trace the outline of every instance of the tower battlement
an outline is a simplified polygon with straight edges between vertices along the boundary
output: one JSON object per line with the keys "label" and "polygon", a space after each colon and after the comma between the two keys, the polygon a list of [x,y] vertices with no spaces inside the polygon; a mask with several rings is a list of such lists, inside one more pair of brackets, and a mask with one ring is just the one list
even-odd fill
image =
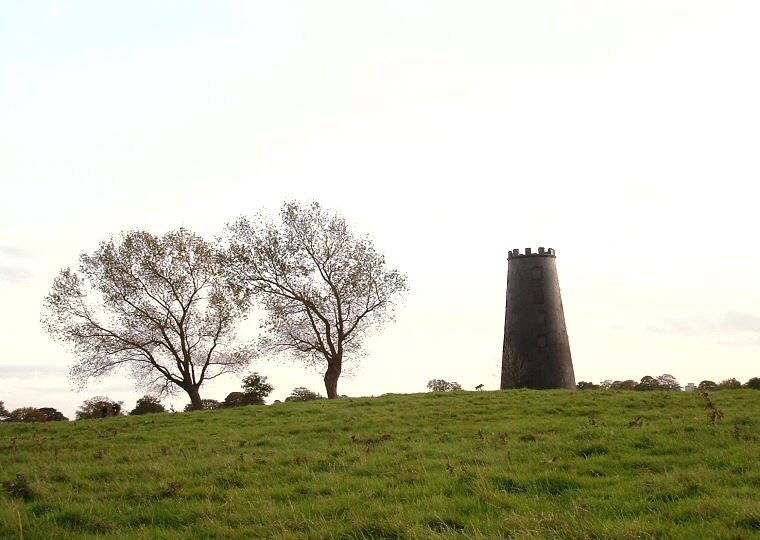
{"label": "tower battlement", "polygon": [[519,247],[508,252],[508,259],[523,257],[538,257],[536,256],[545,257],[556,257],[554,248],[545,249],[544,247],[539,247],[537,253],[533,253],[531,248],[525,248],[525,253],[521,255]]}

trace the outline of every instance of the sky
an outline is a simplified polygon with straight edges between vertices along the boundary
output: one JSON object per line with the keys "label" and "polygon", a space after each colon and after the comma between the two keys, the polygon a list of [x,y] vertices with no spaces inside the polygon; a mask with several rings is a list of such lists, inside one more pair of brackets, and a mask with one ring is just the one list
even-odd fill
{"label": "sky", "polygon": [[[67,378],[75,356],[41,329],[42,302],[60,268],[77,267],[79,256],[121,231],[140,228],[159,235],[182,226],[211,239],[238,216],[277,212],[285,200],[315,201],[343,215],[357,233],[369,235],[390,266],[407,273],[411,290],[396,309],[396,320],[369,339],[351,378],[341,377],[339,393],[354,396],[424,392],[430,379],[457,381],[466,389],[498,389],[503,333],[508,250],[554,247],[576,381],[626,380],[669,373],[685,383],[760,376],[760,252],[757,248],[760,127],[759,4],[753,1],[444,1],[92,1],[3,0],[0,7],[0,398],[7,408],[51,406],[73,419],[76,408],[94,395],[123,401],[128,411],[144,393],[123,373],[92,383],[79,392]],[[275,387],[270,403],[302,385],[325,394],[321,373],[286,360],[260,359],[250,366]],[[241,385],[240,377],[228,377],[203,386],[201,397],[221,400]],[[238,330],[242,340],[257,337],[251,320]],[[190,399],[180,395],[164,402],[180,410]]]}

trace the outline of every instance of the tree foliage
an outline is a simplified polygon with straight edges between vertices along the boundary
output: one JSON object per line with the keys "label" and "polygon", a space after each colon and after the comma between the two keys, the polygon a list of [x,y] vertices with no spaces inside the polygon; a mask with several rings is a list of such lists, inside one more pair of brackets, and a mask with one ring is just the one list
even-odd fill
{"label": "tree foliage", "polygon": [[585,381],[581,381],[576,384],[576,388],[579,390],[595,390],[600,388],[600,385],[597,385],[591,382]]}
{"label": "tree foliage", "polygon": [[76,411],[76,419],[79,420],[101,418],[101,417],[114,415],[114,404],[116,404],[118,410],[123,409],[123,402],[116,402],[104,396],[96,396],[85,401]]}
{"label": "tree foliage", "polygon": [[660,385],[658,379],[648,375],[642,378],[639,383],[635,384],[635,390],[642,391],[649,391],[660,390]]}
{"label": "tree foliage", "polygon": [[223,256],[224,265],[230,279],[244,298],[257,297],[266,314],[262,327],[265,332],[260,341],[261,349],[275,353],[285,353],[312,366],[326,366],[324,380],[328,398],[338,398],[337,384],[344,367],[344,361],[361,355],[364,337],[393,318],[394,300],[408,290],[407,278],[396,269],[387,269],[384,256],[376,251],[370,238],[357,236],[349,227],[343,217],[325,210],[316,202],[306,207],[290,201],[282,206],[279,224],[260,215],[254,223],[243,217],[226,227],[228,247]]}
{"label": "tree foliage", "polygon": [[681,391],[682,387],[675,377],[669,374],[660,374],[657,378],[659,385],[659,390],[670,391]]}
{"label": "tree foliage", "polygon": [[265,404],[265,399],[275,389],[272,385],[266,382],[267,377],[256,372],[244,377],[242,386],[244,391],[243,402],[244,405],[253,404]]}
{"label": "tree foliage", "polygon": [[298,387],[293,389],[290,395],[284,401],[294,401],[301,402],[314,400],[319,399],[323,399],[323,396],[318,393],[312,391],[305,387]]}
{"label": "tree foliage", "polygon": [[738,389],[742,387],[741,383],[737,379],[733,378],[729,378],[723,380],[718,383],[717,388],[719,390],[729,390]]}
{"label": "tree foliage", "polygon": [[70,420],[59,411],[54,408],[50,407],[44,407],[37,409],[44,414],[45,414],[47,421],[67,421]]}
{"label": "tree foliage", "polygon": [[0,401],[0,421],[4,421],[9,415],[10,414],[8,410],[6,409],[3,401]]}
{"label": "tree foliage", "polygon": [[102,242],[93,255],[81,254],[78,273],[66,268],[61,271],[45,301],[44,327],[55,338],[69,344],[79,360],[70,370],[70,378],[82,388],[89,380],[101,378],[120,368],[128,369],[138,385],[158,396],[185,390],[196,408],[203,408],[199,390],[204,382],[224,374],[238,371],[248,364],[249,354],[234,345],[234,323],[240,314],[229,287],[221,275],[213,246],[188,230],[181,228],[161,237],[139,230],[122,233],[118,238]]}
{"label": "tree foliage", "polygon": [[[216,410],[222,408],[222,403],[217,400],[213,399],[203,399],[202,402],[203,406],[203,410]],[[191,402],[184,407],[183,412],[190,412],[196,410]]]}
{"label": "tree foliage", "polygon": [[756,377],[754,377],[750,379],[743,385],[745,388],[755,389],[759,389],[760,391],[760,378]]}
{"label": "tree foliage", "polygon": [[135,408],[128,414],[133,415],[140,415],[154,413],[163,413],[167,411],[158,398],[154,396],[146,395],[137,400]]}
{"label": "tree foliage", "polygon": [[699,384],[697,388],[700,390],[709,391],[717,390],[718,389],[718,385],[716,382],[708,380],[704,380],[699,383]]}
{"label": "tree foliage", "polygon": [[239,407],[244,405],[243,400],[244,396],[243,392],[236,391],[228,394],[224,401],[221,404],[221,408],[230,408]]}
{"label": "tree foliage", "polygon": [[621,381],[615,381],[610,384],[609,388],[616,390],[635,390],[637,385],[635,381],[631,379],[627,380]]}
{"label": "tree foliage", "polygon": [[456,382],[449,382],[442,379],[434,379],[427,382],[427,387],[428,391],[437,392],[444,392],[457,391],[462,389],[461,385]]}
{"label": "tree foliage", "polygon": [[15,409],[9,413],[5,421],[9,423],[26,422],[24,423],[44,422],[48,421],[48,419],[44,412],[34,407],[23,407]]}

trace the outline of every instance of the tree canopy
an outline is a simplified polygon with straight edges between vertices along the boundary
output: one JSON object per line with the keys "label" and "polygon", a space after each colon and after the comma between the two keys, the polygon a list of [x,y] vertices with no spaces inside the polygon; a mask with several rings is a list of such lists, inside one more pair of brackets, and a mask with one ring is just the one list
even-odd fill
{"label": "tree canopy", "polygon": [[[116,402],[105,396],[96,396],[85,401],[76,411],[76,420],[94,419],[112,415],[123,407],[123,402]],[[117,411],[114,410],[114,404],[116,404]]]}
{"label": "tree canopy", "polygon": [[244,377],[242,386],[244,390],[244,394],[242,399],[244,405],[253,404],[265,404],[265,399],[275,388],[267,382],[267,377],[255,372]]}
{"label": "tree canopy", "polygon": [[78,359],[70,371],[70,378],[81,387],[120,368],[128,369],[138,386],[158,396],[184,390],[189,396],[194,408],[203,409],[199,390],[204,381],[246,368],[250,359],[248,351],[235,345],[234,324],[241,313],[230,288],[220,272],[214,246],[186,229],[181,228],[159,237],[142,230],[129,231],[101,243],[93,255],[81,254],[78,273],[68,268],[61,271],[45,301],[44,327],[53,337],[70,345]]}
{"label": "tree canopy", "polygon": [[657,377],[657,380],[659,384],[659,389],[667,391],[681,391],[682,387],[674,376],[666,373],[667,374],[662,374]]}
{"label": "tree canopy", "polygon": [[324,210],[317,202],[305,207],[291,201],[282,206],[279,224],[262,215],[252,222],[243,217],[227,226],[226,239],[228,247],[223,256],[225,271],[243,298],[257,297],[266,314],[262,327],[265,332],[259,343],[262,350],[277,353],[285,353],[312,366],[325,366],[324,380],[328,398],[338,398],[337,384],[344,367],[344,360],[361,356],[364,337],[393,318],[394,301],[408,290],[407,277],[397,270],[387,268],[384,256],[376,251],[370,238],[359,236],[352,231],[342,216]]}
{"label": "tree canopy", "polygon": [[45,422],[49,420],[45,412],[33,407],[21,407],[10,412],[4,422],[12,423],[19,422],[31,423],[38,422]]}
{"label": "tree canopy", "polygon": [[162,413],[167,411],[158,398],[148,395],[146,395],[137,400],[135,408],[128,414],[133,415],[140,415],[154,413]]}
{"label": "tree canopy", "polygon": [[724,390],[728,389],[729,390],[738,389],[742,387],[742,385],[737,379],[733,378],[729,378],[721,381],[717,384],[717,390]]}
{"label": "tree canopy", "polygon": [[68,418],[62,413],[56,409],[51,407],[42,407],[37,409],[43,413],[46,417],[48,421],[68,421]]}

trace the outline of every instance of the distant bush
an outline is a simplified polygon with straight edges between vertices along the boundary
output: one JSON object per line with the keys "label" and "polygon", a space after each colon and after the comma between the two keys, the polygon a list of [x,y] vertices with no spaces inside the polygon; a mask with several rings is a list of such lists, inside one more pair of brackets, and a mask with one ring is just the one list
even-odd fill
{"label": "distant bush", "polygon": [[737,379],[733,378],[730,378],[720,381],[717,386],[717,390],[729,390],[738,389],[742,387],[741,383]]}
{"label": "distant bush", "polygon": [[99,418],[112,415],[114,416],[118,415],[123,407],[123,402],[116,402],[104,396],[96,396],[85,401],[76,412],[76,419],[78,420]]}
{"label": "distant bush", "polygon": [[294,389],[293,389],[289,397],[286,398],[285,401],[293,401],[302,402],[320,399],[323,399],[323,396],[304,387],[299,387]]}
{"label": "distant bush", "polygon": [[444,392],[457,391],[462,389],[461,385],[456,382],[449,382],[442,379],[433,379],[435,380],[430,380],[427,384],[428,391],[437,392]]}
{"label": "distant bush", "polygon": [[33,407],[22,407],[11,411],[5,421],[9,423],[23,422],[27,423],[38,422],[46,422],[48,419],[45,413]]}
{"label": "distant bush", "polygon": [[595,384],[591,382],[583,381],[581,381],[576,384],[576,388],[579,390],[595,390],[600,388],[600,386]]}
{"label": "distant bush", "polygon": [[660,390],[669,391],[681,391],[682,387],[675,377],[669,374],[662,374],[657,377],[659,384]]}
{"label": "distant bush", "polygon": [[38,409],[40,411],[45,414],[48,421],[68,421],[69,419],[62,414],[62,413],[51,407],[43,407]]}
{"label": "distant bush", "polygon": [[718,384],[713,381],[708,380],[704,380],[699,383],[699,384],[697,388],[700,390],[709,391],[717,390],[718,388]]}
{"label": "distant bush", "polygon": [[5,407],[3,401],[0,401],[0,421],[5,421],[5,420],[9,415],[10,414]]}
{"label": "distant bush", "polygon": [[760,390],[760,378],[756,377],[750,379],[743,385],[745,388],[756,389]]}
{"label": "distant bush", "polygon": [[267,377],[259,374],[257,371],[243,378],[243,385],[244,395],[242,400],[244,405],[248,405],[252,404],[261,405],[265,405],[265,398],[270,395],[274,388],[272,385],[266,382]]}
{"label": "distant bush", "polygon": [[140,415],[154,413],[164,413],[166,410],[157,397],[146,395],[137,400],[135,408],[128,414],[133,415]]}
{"label": "distant bush", "polygon": [[241,406],[245,403],[243,403],[244,392],[235,391],[230,393],[221,404],[221,408],[232,408]]}
{"label": "distant bush", "polygon": [[[217,400],[211,399],[202,399],[203,407],[204,405],[204,410],[215,410],[219,409],[223,407],[222,403]],[[184,407],[183,412],[192,412],[194,409],[191,402]]]}
{"label": "distant bush", "polygon": [[655,378],[647,375],[642,378],[639,383],[635,385],[634,389],[638,391],[652,391],[660,389],[660,385],[659,381]]}
{"label": "distant bush", "polygon": [[636,390],[637,383],[633,380],[629,379],[624,381],[615,381],[610,384],[609,388],[617,390]]}

